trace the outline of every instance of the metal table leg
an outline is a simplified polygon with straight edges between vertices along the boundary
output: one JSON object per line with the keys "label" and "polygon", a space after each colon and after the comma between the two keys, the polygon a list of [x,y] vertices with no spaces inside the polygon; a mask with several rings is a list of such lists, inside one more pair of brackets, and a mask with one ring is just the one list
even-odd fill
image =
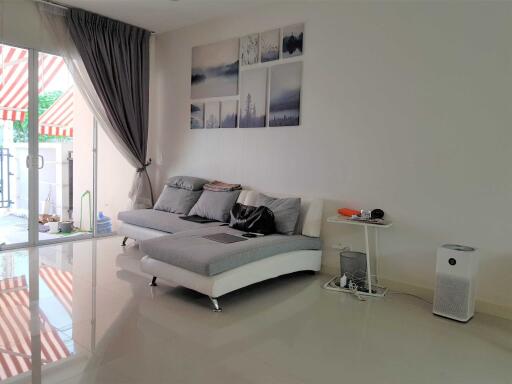
{"label": "metal table leg", "polygon": [[372,292],[371,269],[370,256],[369,238],[368,227],[368,226],[364,224],[365,240],[366,257],[367,269],[367,274],[368,290],[371,295]]}

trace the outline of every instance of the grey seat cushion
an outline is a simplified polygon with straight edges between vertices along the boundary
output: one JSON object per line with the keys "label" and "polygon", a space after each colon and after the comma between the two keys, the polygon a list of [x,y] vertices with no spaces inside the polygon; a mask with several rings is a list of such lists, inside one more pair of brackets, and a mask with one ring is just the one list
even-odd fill
{"label": "grey seat cushion", "polygon": [[146,228],[154,229],[165,232],[172,233],[220,225],[220,223],[207,223],[201,224],[183,220],[179,218],[182,215],[151,209],[141,209],[139,210],[125,211],[118,213],[118,219],[126,223]]}
{"label": "grey seat cushion", "polygon": [[191,209],[201,196],[202,190],[196,191],[172,187],[166,185],[163,190],[154,206],[154,210],[166,211],[172,213],[184,214],[187,215]]}
{"label": "grey seat cushion", "polygon": [[151,258],[206,276],[211,276],[263,259],[282,253],[300,250],[321,250],[321,239],[313,238],[300,235],[289,236],[277,234],[256,238],[249,238],[248,240],[229,244],[220,243],[204,238],[205,235],[219,233],[227,233],[240,236],[243,232],[223,226],[215,228],[205,228],[147,240],[142,242],[140,246],[142,251]]}

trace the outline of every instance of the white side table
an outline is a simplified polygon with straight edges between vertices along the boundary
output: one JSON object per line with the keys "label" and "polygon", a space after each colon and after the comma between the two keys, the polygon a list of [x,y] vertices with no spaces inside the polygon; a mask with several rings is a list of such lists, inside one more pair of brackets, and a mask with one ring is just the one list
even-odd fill
{"label": "white side table", "polygon": [[[381,297],[385,296],[387,289],[376,284],[373,284],[371,276],[370,250],[369,241],[369,228],[374,228],[375,238],[375,255],[376,265],[378,265],[378,240],[377,242],[378,230],[381,228],[388,228],[392,226],[391,222],[384,221],[381,223],[375,223],[364,221],[356,221],[340,215],[327,217],[327,223],[362,226],[364,228],[365,240],[365,247],[367,270],[367,278],[368,292],[364,291],[358,291],[359,294],[368,296]],[[332,283],[339,277],[335,277],[324,285],[328,289],[346,292],[351,292],[348,288],[335,287]]]}

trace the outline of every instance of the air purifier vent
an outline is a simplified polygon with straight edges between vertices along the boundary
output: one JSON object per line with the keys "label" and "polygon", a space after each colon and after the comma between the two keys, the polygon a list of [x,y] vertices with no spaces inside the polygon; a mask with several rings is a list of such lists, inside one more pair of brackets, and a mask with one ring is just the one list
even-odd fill
{"label": "air purifier vent", "polygon": [[439,274],[436,280],[436,293],[434,305],[434,311],[436,314],[447,315],[447,314],[456,319],[465,319],[468,313],[470,296],[469,296],[470,284],[468,280],[447,275]]}

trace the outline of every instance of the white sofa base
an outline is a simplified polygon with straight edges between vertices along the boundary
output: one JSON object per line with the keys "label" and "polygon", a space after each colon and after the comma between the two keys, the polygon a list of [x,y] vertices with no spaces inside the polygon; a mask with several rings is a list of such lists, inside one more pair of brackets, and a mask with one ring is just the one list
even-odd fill
{"label": "white sofa base", "polygon": [[209,296],[212,298],[217,298],[228,293],[255,283],[287,274],[300,271],[319,271],[321,267],[321,262],[322,250],[301,250],[280,254],[247,264],[237,268],[212,276],[205,276],[153,259],[148,256],[144,256],[141,261],[141,268],[143,272],[168,281],[174,284],[186,287]]}

